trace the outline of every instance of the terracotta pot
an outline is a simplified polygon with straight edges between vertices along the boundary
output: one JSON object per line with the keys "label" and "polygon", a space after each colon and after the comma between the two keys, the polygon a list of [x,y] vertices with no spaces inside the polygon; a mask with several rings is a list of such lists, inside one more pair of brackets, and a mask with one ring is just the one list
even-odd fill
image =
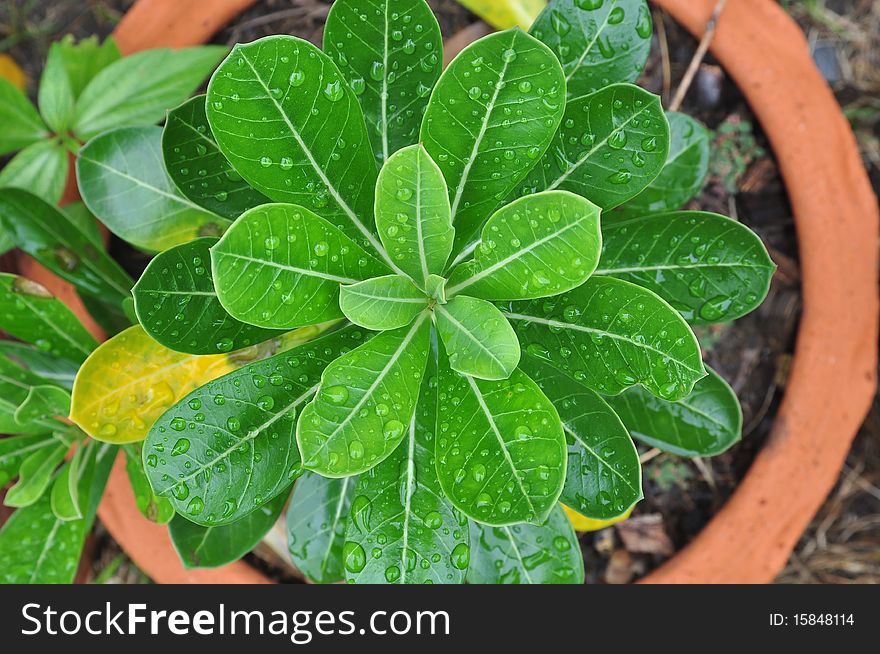
{"label": "terracotta pot", "polygon": [[[812,62],[805,39],[797,26],[773,0],[741,0],[728,4],[718,25],[711,49],[748,98],[777,155],[795,215],[801,258],[804,308],[790,379],[771,436],[730,500],[691,544],[643,581],[650,583],[767,583],[782,569],[799,537],[834,484],[853,439],[869,407],[876,388],[878,324],[877,248],[880,213],[851,131],[833,95]],[[118,461],[98,515],[111,534],[143,571],[159,583],[250,583],[269,580],[242,562],[211,571],[183,571],[164,528],[149,523],[137,513],[122,465]],[[138,0],[115,32],[123,53],[158,46],[180,47],[200,43],[255,0],[203,0],[198,3],[181,3],[176,0]],[[713,0],[653,0],[695,35],[700,36],[717,1]],[[64,283],[29,261],[21,261],[22,273],[38,279],[64,298],[71,298]],[[471,37],[485,29],[478,26],[470,28]]]}

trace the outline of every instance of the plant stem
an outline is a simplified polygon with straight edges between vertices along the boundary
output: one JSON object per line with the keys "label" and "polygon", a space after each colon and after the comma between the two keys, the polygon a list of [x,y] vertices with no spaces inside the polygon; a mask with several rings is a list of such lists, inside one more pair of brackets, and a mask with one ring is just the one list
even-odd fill
{"label": "plant stem", "polygon": [[681,107],[685,96],[690,87],[703,60],[709,48],[715,33],[718,21],[723,10],[726,4],[727,0],[718,0],[706,26],[704,34],[692,59],[669,107],[669,111],[678,111]]}

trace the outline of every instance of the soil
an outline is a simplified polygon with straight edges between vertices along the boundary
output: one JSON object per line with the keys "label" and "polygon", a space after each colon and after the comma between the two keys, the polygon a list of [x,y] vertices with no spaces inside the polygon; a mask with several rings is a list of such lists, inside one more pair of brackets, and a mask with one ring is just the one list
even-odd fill
{"label": "soil", "polygon": [[[681,459],[640,446],[644,467],[645,498],[636,508],[631,519],[612,528],[580,536],[589,583],[626,583],[645,575],[689,542],[727,500],[765,441],[785,387],[801,307],[797,245],[791,211],[783,183],[765,137],[743,97],[721,67],[709,55],[701,65],[682,109],[717,132],[711,177],[692,207],[734,216],[762,236],[779,268],[766,301],[757,311],[735,322],[698,331],[707,363],[729,381],[743,403],[744,440],[722,456],[699,460]],[[854,446],[837,488],[806,534],[779,580],[785,582],[880,581],[880,504],[880,408],[876,404]],[[0,52],[7,51],[22,65],[31,81],[28,89],[33,97],[48,43],[66,33],[107,35],[132,2],[128,0],[14,0],[0,8]],[[880,107],[870,101],[877,68],[873,58],[880,49],[865,46],[862,35],[848,41],[834,22],[800,11],[796,15],[816,46],[816,54],[843,104],[852,110],[854,124],[876,187],[880,187],[880,158],[878,151]],[[278,33],[295,34],[319,44],[330,3],[319,0],[262,0],[217,35],[214,42],[228,44]],[[667,105],[696,49],[696,42],[668,17],[655,10],[655,44],[640,84],[663,97]],[[134,583],[145,580],[100,527],[96,532],[94,573],[103,581]],[[452,0],[430,0],[446,38],[477,19]],[[261,548],[248,559],[279,581],[296,581],[290,565],[268,548]],[[110,250],[133,275],[138,275],[148,259],[114,238]],[[852,12],[864,11],[880,36],[880,12],[862,0]]]}

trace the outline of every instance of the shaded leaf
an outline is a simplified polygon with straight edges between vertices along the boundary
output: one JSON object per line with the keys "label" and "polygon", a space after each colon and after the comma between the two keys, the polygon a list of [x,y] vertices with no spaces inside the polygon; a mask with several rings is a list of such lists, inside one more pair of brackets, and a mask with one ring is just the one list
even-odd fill
{"label": "shaded leaf", "polygon": [[68,389],[72,388],[73,381],[79,366],[67,360],[55,357],[48,353],[42,351],[33,346],[8,340],[0,340],[0,354],[4,358],[40,378]]}
{"label": "shaded leaf", "polygon": [[52,204],[56,203],[61,199],[67,179],[69,167],[69,156],[63,145],[54,140],[41,140],[28,146],[15,155],[0,172],[0,187],[12,187],[26,190]]}
{"label": "shaded leaf", "polygon": [[517,196],[529,195],[544,190],[567,190],[589,199],[605,211],[624,203],[637,195],[656,178],[666,161],[669,144],[669,128],[658,97],[636,86],[616,83],[590,95],[568,101],[561,126],[547,152],[518,187]]}
{"label": "shaded leaf", "polygon": [[654,397],[635,387],[618,396],[607,398],[626,425],[633,437],[653,447],[681,456],[715,456],[725,451],[742,438],[742,412],[737,398],[731,387],[714,371],[707,367],[708,376],[698,381],[689,397],[673,402],[667,402]]}
{"label": "shaded leaf", "polygon": [[309,210],[295,205],[271,204],[258,207],[243,214],[211,250],[214,282],[220,302],[231,315],[240,321],[266,328],[286,329],[323,322],[342,317],[338,300],[340,284],[349,284],[386,273],[387,269],[336,227]]}
{"label": "shaded leaf", "polygon": [[84,203],[80,201],[67,203],[58,209],[64,214],[70,222],[77,226],[80,232],[87,236],[96,247],[100,249],[105,249],[104,239],[99,222],[95,216],[91,213]]}
{"label": "shaded leaf", "polygon": [[150,335],[161,344],[173,350],[195,354],[217,354],[240,349],[275,337],[284,332],[264,329],[243,323],[231,317],[219,302],[213,283],[210,256],[210,249],[218,239],[207,237],[191,241],[165,251],[153,258],[132,291],[139,322]]}
{"label": "shaded leaf", "polygon": [[37,385],[30,388],[24,401],[19,405],[14,414],[15,421],[22,425],[29,425],[36,421],[58,417],[66,418],[70,410],[70,393],[66,390],[53,385]]}
{"label": "shaded leaf", "polygon": [[613,395],[640,383],[653,394],[666,399],[679,399],[689,394],[695,382],[705,376],[698,342],[688,325],[674,309],[653,293],[636,285],[607,277],[593,277],[580,287],[550,300],[507,303],[502,311],[512,323],[528,353],[545,360],[596,392]]}
{"label": "shaded leaf", "polygon": [[183,195],[205,209],[230,219],[234,219],[247,210],[270,201],[266,196],[249,186],[234,169],[220,151],[207,120],[204,94],[191,99],[168,113],[162,137],[162,151],[167,172]]}
{"label": "shaded leaf", "polygon": [[4,500],[4,504],[11,507],[24,507],[36,503],[49,487],[56,468],[63,460],[69,445],[57,440],[56,443],[37,450],[26,457],[23,461],[19,470],[19,479],[7,492]]}
{"label": "shaded leaf", "polygon": [[520,355],[519,341],[511,326],[497,308],[487,301],[460,295],[444,305],[438,304],[434,307],[435,322],[449,357],[449,364],[452,369],[464,374],[488,380],[499,380],[508,378],[519,363]]}
{"label": "shaded leaf", "polygon": [[289,553],[294,563],[308,578],[317,583],[334,583],[344,580],[345,574],[342,563],[342,555],[346,524],[358,477],[348,477],[337,479],[329,479],[312,472],[306,472],[296,483],[286,517]]}
{"label": "shaded leaf", "polygon": [[60,424],[52,420],[45,420],[41,418],[36,418],[28,422],[21,422],[16,419],[16,413],[21,405],[26,401],[31,390],[36,387],[40,387],[49,382],[31,372],[17,365],[12,360],[0,355],[0,433],[11,434],[40,434],[58,428]]}
{"label": "shaded leaf", "polygon": [[451,296],[461,292],[487,299],[525,299],[553,296],[581,285],[595,271],[601,249],[599,209],[588,200],[565,191],[552,191],[521,198],[502,208],[490,218],[483,229],[481,244],[476,248],[474,261],[462,266],[455,271],[449,281],[446,293]]}
{"label": "shaded leaf", "polygon": [[174,507],[168,498],[157,496],[153,491],[145,472],[141,444],[133,443],[122,446],[126,457],[126,470],[135,498],[135,503],[142,515],[149,520],[161,524],[168,524],[175,515]]}
{"label": "shaded leaf", "polygon": [[79,139],[88,140],[105,131],[122,127],[153,124],[163,119],[168,108],[179,105],[202,83],[226,52],[223,46],[202,46],[175,50],[159,49],[142,51],[113,62],[98,72],[83,90],[77,101],[73,130]]}
{"label": "shaded leaf", "polygon": [[80,191],[86,205],[113,233],[137,247],[152,251],[159,251],[190,240],[198,236],[217,235],[229,223],[226,219],[205,210],[178,194],[163,165],[161,150],[161,127],[134,127],[119,129],[104,133],[89,142],[80,150],[77,161],[77,177]]}
{"label": "shaded leaf", "polygon": [[448,194],[442,172],[421,144],[403,149],[393,155],[379,173],[376,194],[376,223],[380,237],[392,260],[422,288],[426,288],[431,274],[442,274],[451,251],[454,237]]}
{"label": "shaded leaf", "polygon": [[0,487],[4,487],[17,476],[23,460],[36,451],[53,445],[58,442],[52,434],[41,433],[43,434],[31,434],[0,438]]}
{"label": "shaded leaf", "polygon": [[53,43],[49,48],[46,62],[40,80],[38,92],[38,105],[42,116],[48,126],[56,133],[64,133],[70,126],[74,116],[75,100],[73,89],[64,64],[64,50],[60,43]]}
{"label": "shaded leaf", "polygon": [[439,406],[436,455],[438,476],[445,494],[456,507],[467,515],[485,524],[506,525],[526,521],[541,523],[556,503],[563,486],[566,461],[565,441],[558,413],[536,384],[520,370],[515,370],[508,380],[484,381],[461,375],[450,368],[441,351],[439,371]]}
{"label": "shaded leaf", "polygon": [[564,109],[564,76],[557,60],[546,46],[519,30],[509,30],[480,39],[463,50],[441,76],[429,103],[421,129],[421,138],[424,146],[442,170],[449,190],[455,235],[455,253],[469,243],[489,215],[520,182],[549,145],[561,120]]}
{"label": "shaded leaf", "polygon": [[561,507],[555,504],[546,523],[542,525],[518,524],[504,527],[491,527],[471,521],[471,561],[467,576],[468,584],[579,584],[584,582],[584,567],[580,546],[571,524]]}
{"label": "shaded leaf", "polygon": [[356,324],[372,330],[386,330],[399,328],[408,325],[423,311],[428,307],[429,298],[407,278],[396,275],[387,275],[340,287],[339,307],[347,318]]}
{"label": "shaded leaf", "polygon": [[530,33],[549,46],[559,59],[565,72],[568,97],[573,98],[589,94],[617,82],[633,82],[639,78],[649,55],[653,30],[651,14],[646,0],[552,0],[531,26]]}
{"label": "shaded leaf", "polygon": [[729,321],[746,314],[758,307],[768,293],[772,276],[776,268],[760,238],[745,226],[735,220],[716,214],[701,212],[673,212],[611,221],[603,230],[604,245],[597,275],[608,275],[637,284],[654,292],[666,300],[691,324],[709,324]]}
{"label": "shaded leaf", "polygon": [[431,9],[424,0],[341,0],[334,2],[328,15],[324,32],[324,51],[336,61],[342,73],[357,96],[364,115],[373,150],[380,165],[399,149],[412,144],[418,140],[420,122],[428,102],[429,95],[441,72],[442,56],[442,40],[438,23]]}
{"label": "shaded leaf", "polygon": [[0,122],[3,126],[0,136],[0,155],[6,154],[25,147],[49,136],[49,132],[36,110],[22,91],[17,88],[10,82],[4,78],[0,77]]}
{"label": "shaded leaf", "polygon": [[179,515],[172,520],[169,526],[169,535],[186,569],[218,567],[236,561],[256,547],[277,521],[287,500],[288,494],[281,493],[271,501],[231,524],[220,526],[204,526],[196,524]]}
{"label": "shaded leaf", "polygon": [[328,477],[343,477],[361,473],[373,467],[389,456],[403,439],[415,409],[420,382],[424,373],[429,347],[430,322],[426,311],[411,326],[379,334],[363,345],[333,361],[322,374],[320,389],[315,398],[303,411],[299,418],[296,435],[304,467]]}
{"label": "shaded leaf", "polygon": [[55,478],[50,493],[50,506],[54,515],[59,519],[64,521],[77,520],[83,518],[83,509],[79,495],[79,487],[82,477],[87,470],[89,462],[88,457],[97,449],[98,445],[92,445],[87,452],[85,443],[80,443],[72,457],[62,465]]}

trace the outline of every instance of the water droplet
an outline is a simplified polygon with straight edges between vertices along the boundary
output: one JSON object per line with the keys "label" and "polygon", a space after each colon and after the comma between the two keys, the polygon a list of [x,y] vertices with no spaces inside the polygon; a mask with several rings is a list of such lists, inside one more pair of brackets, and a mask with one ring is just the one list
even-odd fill
{"label": "water droplet", "polygon": [[190,448],[191,443],[187,438],[182,438],[177,441],[173,447],[171,452],[172,456],[178,456],[187,452]]}
{"label": "water droplet", "polygon": [[459,570],[465,570],[468,568],[470,560],[470,547],[465,543],[458,543],[451,553],[451,562],[454,567]]}

